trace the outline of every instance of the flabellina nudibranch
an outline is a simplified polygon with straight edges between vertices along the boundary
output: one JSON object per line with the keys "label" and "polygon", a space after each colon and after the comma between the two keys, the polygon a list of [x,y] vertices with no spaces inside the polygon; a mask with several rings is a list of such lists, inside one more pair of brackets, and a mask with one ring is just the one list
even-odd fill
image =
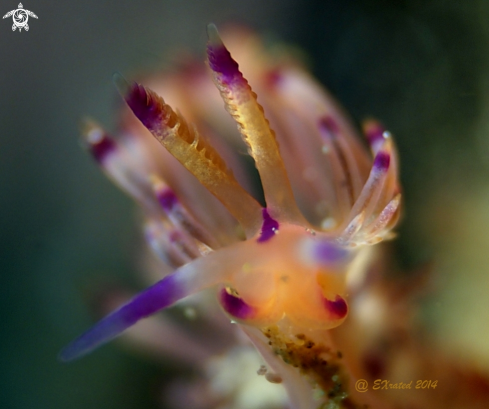
{"label": "flabellina nudibranch", "polygon": [[[325,408],[328,403],[340,408],[362,407],[361,399],[351,394],[354,379],[330,330],[341,325],[348,316],[351,284],[362,279],[364,262],[376,244],[390,238],[400,215],[401,195],[398,180],[398,162],[392,135],[372,119],[363,125],[370,152],[365,148],[356,131],[330,96],[300,68],[292,64],[278,66],[259,64],[250,72],[263,92],[256,96],[213,25],[208,26],[207,62],[226,109],[235,122],[259,174],[263,195],[250,193],[250,176],[234,154],[223,148],[209,120],[202,119],[208,104],[214,104],[214,100],[194,102],[194,111],[186,118],[154,91],[138,83],[126,81],[120,74],[114,78],[117,88],[133,114],[168,152],[146,143],[131,130],[138,127],[132,123],[122,138],[113,138],[95,123],[88,124],[85,134],[91,152],[105,172],[140,204],[146,220],[145,230],[148,243],[173,271],[110,314],[62,350],[59,358],[65,362],[78,358],[116,337],[139,321],[207,288],[215,288],[217,300],[225,312],[245,333],[273,371],[279,375],[289,395],[292,407],[304,409]],[[170,153],[183,167],[173,162]]]}

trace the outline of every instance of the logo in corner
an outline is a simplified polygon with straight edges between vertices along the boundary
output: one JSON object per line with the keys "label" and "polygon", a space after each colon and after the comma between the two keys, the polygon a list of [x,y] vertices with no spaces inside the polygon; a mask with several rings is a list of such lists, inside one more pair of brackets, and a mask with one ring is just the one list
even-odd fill
{"label": "logo in corner", "polygon": [[29,30],[29,25],[27,24],[29,16],[38,19],[37,15],[32,12],[28,10],[24,9],[22,3],[19,3],[18,8],[9,12],[3,16],[3,19],[7,18],[12,16],[13,20],[12,31],[14,31],[18,28],[20,33],[24,28],[25,32]]}

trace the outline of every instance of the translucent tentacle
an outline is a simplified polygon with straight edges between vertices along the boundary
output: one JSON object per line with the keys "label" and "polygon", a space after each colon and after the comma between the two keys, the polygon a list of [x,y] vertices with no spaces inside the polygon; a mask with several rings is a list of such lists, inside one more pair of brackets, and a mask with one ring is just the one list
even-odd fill
{"label": "translucent tentacle", "polygon": [[228,280],[232,272],[238,270],[249,257],[248,251],[243,251],[242,246],[246,246],[248,242],[239,243],[197,259],[181,267],[152,286],[138,294],[126,304],[100,321],[61,351],[59,359],[63,361],[69,361],[80,357],[88,353],[97,347],[110,341],[140,320],[174,304],[181,299],[224,281]]}
{"label": "translucent tentacle", "polygon": [[362,126],[363,132],[371,148],[371,150],[375,155],[383,144],[384,140],[389,136],[386,134],[386,130],[381,123],[373,119],[367,119],[363,121]]}
{"label": "translucent tentacle", "polygon": [[189,237],[185,237],[184,233],[170,227],[165,226],[160,220],[150,219],[146,223],[144,229],[146,240],[156,255],[167,264],[175,268],[187,263],[200,255],[200,253],[196,245],[191,241]]}
{"label": "translucent tentacle", "polygon": [[281,96],[294,106],[297,111],[302,113],[305,122],[313,121],[315,127],[317,123],[318,119],[326,117],[333,118],[335,122],[335,127],[338,132],[338,138],[341,138],[348,147],[355,159],[355,163],[362,175],[367,172],[370,165],[370,161],[367,152],[359,142],[357,132],[348,119],[348,115],[343,110],[331,95],[325,90],[306,72],[297,68],[285,68],[280,71],[277,89]]}
{"label": "translucent tentacle", "polygon": [[389,170],[392,170],[390,161],[391,157],[392,145],[390,138],[384,142],[383,148],[379,150],[376,156],[368,179],[360,195],[356,201],[351,211],[351,218],[363,211],[365,211],[365,218],[366,222],[378,204],[378,200],[382,192],[384,185],[389,174]]}
{"label": "translucent tentacle", "polygon": [[179,275],[174,274],[165,278],[146,290],[139,294],[126,304],[100,321],[91,329],[86,332],[62,350],[59,357],[62,361],[70,361],[86,354],[98,346],[107,342],[114,338],[141,319],[147,317],[164,308],[174,303],[186,295],[182,284],[179,279]]}
{"label": "translucent tentacle", "polygon": [[390,167],[383,191],[379,202],[384,204],[391,200],[400,190],[398,178],[398,156],[396,151],[391,133],[385,129],[385,127],[378,121],[369,118],[368,120],[364,121],[362,125],[365,135],[370,144],[373,155],[376,155],[383,147],[386,140],[390,140],[390,149],[389,153],[390,157]]}
{"label": "translucent tentacle", "polygon": [[[284,145],[286,158],[293,157],[294,169],[302,170],[296,167],[297,153],[307,152],[303,166],[302,175],[292,174],[288,169],[299,198],[305,197],[309,201],[308,205],[321,218],[313,221],[328,232],[344,224],[354,202],[361,192],[371,166],[371,160],[366,149],[360,144],[356,132],[332,97],[304,72],[296,67],[283,66],[273,71],[273,81],[268,81],[268,93],[264,93],[265,108],[281,106],[279,118],[284,122],[288,121],[287,132],[292,133],[294,115],[299,119],[300,128],[292,134],[290,146],[301,144],[300,148]],[[298,188],[297,181],[300,177],[309,179]],[[315,189],[317,198],[311,193],[307,194],[306,185],[309,190]],[[278,136],[284,134],[280,128]],[[286,149],[294,149],[290,153]],[[282,145],[283,138],[279,139]]]}
{"label": "translucent tentacle", "polygon": [[331,123],[328,116],[319,120],[319,126],[323,139],[326,156],[330,163],[333,173],[332,178],[334,183],[338,205],[338,209],[340,220],[344,220],[347,216],[354,202],[355,194],[353,189],[352,176],[350,172],[344,155],[340,148],[338,140],[336,136],[336,131],[333,132]]}
{"label": "translucent tentacle", "polygon": [[140,203],[147,209],[154,213],[163,214],[159,208],[157,201],[152,193],[148,177],[140,168],[139,163],[132,158],[130,153],[101,127],[92,120],[86,120],[82,129],[82,135],[85,140],[92,155],[108,177],[112,180],[124,191]]}
{"label": "translucent tentacle", "polygon": [[281,218],[290,222],[303,223],[304,221],[295,201],[292,190],[274,133],[270,128],[268,121],[265,117],[263,109],[258,103],[255,94],[239,70],[238,65],[222,42],[214,25],[208,25],[208,31],[209,41],[207,50],[209,65],[213,71],[215,82],[225,103],[226,108],[237,123],[244,140],[248,145],[250,153],[254,160],[262,181],[267,206],[276,217]]}
{"label": "translucent tentacle", "polygon": [[360,195],[351,210],[348,220],[351,220],[339,240],[343,244],[349,243],[350,245],[363,244],[374,244],[389,236],[388,232],[395,224],[399,216],[400,198],[397,176],[397,168],[395,152],[392,139],[389,134],[384,133],[381,144],[377,143],[372,144],[372,148],[376,153],[373,165],[368,179]]}
{"label": "translucent tentacle", "polygon": [[240,186],[217,152],[199,135],[196,129],[188,125],[183,117],[166,104],[163,99],[152,91],[136,83],[130,85],[120,76],[113,78],[122,95],[134,113],[160,143],[202,183],[207,189],[219,199],[230,212],[242,225],[249,238],[257,232],[261,222],[261,205]]}
{"label": "translucent tentacle", "polygon": [[179,228],[185,231],[190,235],[199,241],[214,249],[220,247],[219,243],[214,239],[209,231],[190,214],[181,202],[173,190],[169,187],[160,179],[154,174],[151,179],[155,195],[164,211],[172,223]]}
{"label": "translucent tentacle", "polygon": [[355,216],[347,226],[340,237],[336,240],[341,244],[346,244],[359,232],[363,225],[365,220],[365,211],[362,211],[361,213]]}
{"label": "translucent tentacle", "polygon": [[[201,362],[210,356],[213,352],[206,346],[202,345],[199,339],[189,337],[187,332],[173,320],[168,316],[164,314],[159,314],[138,322],[138,324],[127,330],[120,338],[120,342],[131,349],[137,349],[152,357],[156,357],[168,360],[169,359],[181,364],[194,368],[196,362]],[[123,303],[127,302],[131,298],[131,294],[121,289],[114,288],[103,298],[100,307],[102,313],[108,313],[119,307]]]}
{"label": "translucent tentacle", "polygon": [[[335,188],[331,177],[327,177],[332,173],[330,164],[325,159],[318,138],[313,138],[312,134],[317,133],[316,127],[307,122],[300,111],[286,100],[276,89],[279,88],[272,85],[262,92],[263,97],[262,101],[273,128],[277,133],[277,137],[295,196],[301,211],[308,220],[314,224],[319,226],[324,219],[328,217],[338,218]],[[306,135],[311,137],[305,139]]]}
{"label": "translucent tentacle", "polygon": [[377,235],[381,239],[383,234],[384,235],[394,226],[398,219],[400,214],[401,194],[397,194],[385,207],[376,219],[376,220],[372,222],[371,227],[369,225],[370,235],[374,240]]}
{"label": "translucent tentacle", "polygon": [[[132,120],[126,118],[126,122],[122,125],[122,130],[117,142],[139,162],[140,168],[145,169],[145,175],[156,175],[175,192],[179,200],[192,216],[201,223],[204,227],[220,245],[226,245],[237,240],[237,231],[241,231],[239,224],[220,201],[207,189],[176,159],[161,145],[141,123],[128,108],[127,116]],[[156,202],[154,191],[151,192],[152,195]],[[161,210],[161,206],[158,202],[157,207]],[[145,183],[149,183],[150,179],[146,179]]]}
{"label": "translucent tentacle", "polygon": [[353,147],[348,142],[344,135],[345,132],[340,128],[336,120],[333,117],[325,115],[320,120],[320,125],[323,130],[327,132],[338,153],[338,154],[341,159],[346,173],[352,200],[355,200],[359,195],[363,186],[363,176],[357,162],[357,158],[355,156]]}

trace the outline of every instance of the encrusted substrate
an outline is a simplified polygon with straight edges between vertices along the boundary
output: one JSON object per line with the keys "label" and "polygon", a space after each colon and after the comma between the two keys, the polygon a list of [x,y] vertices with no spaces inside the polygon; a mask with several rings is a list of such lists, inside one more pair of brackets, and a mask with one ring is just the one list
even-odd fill
{"label": "encrusted substrate", "polygon": [[[319,404],[318,409],[367,409],[368,405],[358,405],[351,400],[347,389],[348,383],[348,378],[342,369],[341,359],[343,354],[338,350],[333,350],[329,347],[315,342],[302,333],[298,333],[291,337],[281,332],[278,326],[274,325],[263,329],[264,335],[268,338],[268,342],[274,353],[282,358],[284,362],[296,368],[305,376],[306,376],[316,389],[318,401],[324,402]],[[326,403],[324,401],[327,396]]]}

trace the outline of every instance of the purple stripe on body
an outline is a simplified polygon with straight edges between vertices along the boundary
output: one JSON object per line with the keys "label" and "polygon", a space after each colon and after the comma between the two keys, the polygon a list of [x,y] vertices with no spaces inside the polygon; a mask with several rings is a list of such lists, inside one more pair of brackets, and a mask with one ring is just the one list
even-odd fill
{"label": "purple stripe on body", "polygon": [[172,275],[166,277],[147,289],[137,295],[125,305],[104,318],[62,350],[58,358],[63,361],[69,361],[86,354],[98,346],[111,340],[140,320],[149,316],[171,305],[186,295],[181,284]]}
{"label": "purple stripe on body", "polygon": [[218,45],[209,44],[207,47],[207,52],[209,64],[212,70],[222,75],[222,79],[226,82],[232,82],[241,80],[243,78],[238,65],[229,52],[223,44],[216,44]]}
{"label": "purple stripe on body", "polygon": [[178,199],[174,192],[169,188],[167,188],[157,193],[157,198],[159,202],[162,207],[166,212],[170,212],[174,207],[176,205],[179,203]]}
{"label": "purple stripe on body", "polygon": [[265,242],[272,238],[275,235],[279,228],[279,223],[270,216],[267,209],[263,207],[262,212],[263,222],[261,230],[260,237],[258,238],[258,242]]}
{"label": "purple stripe on body", "polygon": [[252,318],[255,313],[255,309],[247,304],[240,298],[228,293],[227,289],[222,289],[219,294],[219,299],[220,303],[226,312],[235,317],[239,319],[247,319]]}
{"label": "purple stripe on body", "polygon": [[380,151],[376,156],[374,160],[374,164],[373,165],[374,169],[376,169],[380,171],[385,171],[389,168],[390,162],[390,156],[387,152]]}
{"label": "purple stripe on body", "polygon": [[348,255],[348,251],[345,249],[340,247],[329,241],[324,240],[318,242],[314,244],[313,256],[315,261],[321,264],[328,265],[334,264],[340,262],[345,261]]}
{"label": "purple stripe on body", "polygon": [[92,155],[97,162],[102,164],[103,162],[109,155],[117,150],[116,144],[112,139],[105,135],[103,135],[99,141],[90,144],[90,151]]}
{"label": "purple stripe on body", "polygon": [[324,304],[326,308],[330,313],[331,314],[333,319],[339,319],[343,318],[347,315],[348,309],[347,303],[346,302],[341,296],[337,295],[334,301],[331,301],[325,298],[324,300]]}

